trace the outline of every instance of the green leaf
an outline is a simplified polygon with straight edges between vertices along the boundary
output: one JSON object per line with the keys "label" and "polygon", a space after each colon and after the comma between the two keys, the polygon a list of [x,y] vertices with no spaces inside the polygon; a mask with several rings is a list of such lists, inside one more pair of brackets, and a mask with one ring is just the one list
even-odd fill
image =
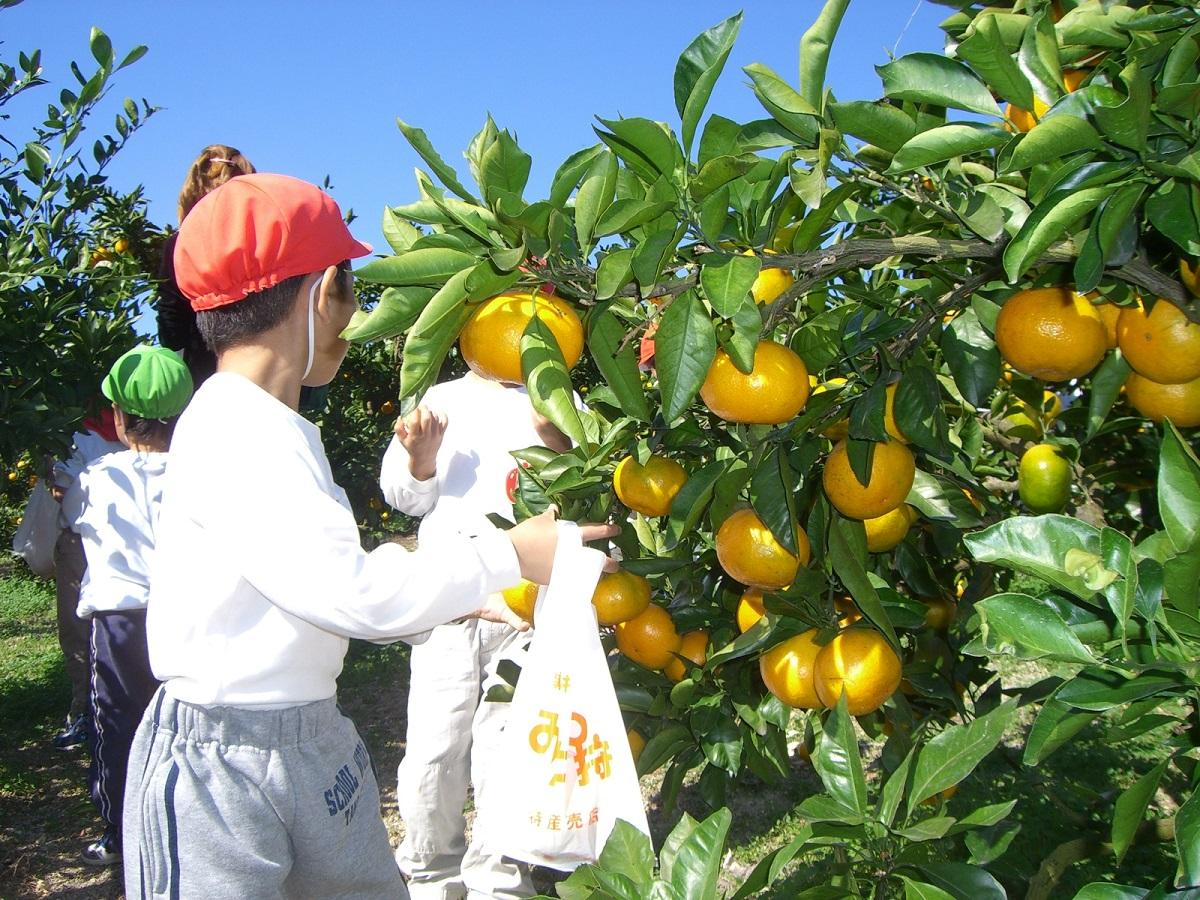
{"label": "green leaf", "polygon": [[844,693],[826,718],[813,761],[818,774],[830,796],[841,805],[863,817],[868,813],[868,800],[866,786],[853,718],[847,711],[847,701]]}
{"label": "green leaf", "polygon": [[1158,508],[1166,531],[1177,550],[1181,552],[1200,546],[1200,461],[1172,423],[1165,422],[1158,478]]}
{"label": "green leaf", "polygon": [[875,67],[883,82],[885,96],[895,99],[929,103],[999,117],[1000,112],[986,85],[964,64],[936,53],[919,52],[906,55],[884,65]]}
{"label": "green leaf", "polygon": [[742,306],[761,270],[761,262],[757,256],[729,255],[714,254],[703,256],[700,274],[700,282],[705,295],[717,313],[725,318],[731,318]]}
{"label": "green leaf", "polygon": [[828,59],[833,41],[850,0],[827,0],[816,20],[803,35],[800,42],[800,93],[807,104],[815,110],[821,110]]}
{"label": "green leaf", "polygon": [[1033,129],[1021,136],[1002,167],[1002,171],[1010,172],[1028,169],[1037,164],[1060,159],[1079,151],[1101,147],[1100,135],[1085,119],[1064,113],[1044,116]]}
{"label": "green leaf", "polygon": [[689,184],[689,191],[695,200],[701,201],[725,185],[752,170],[759,161],[759,157],[750,152],[738,155],[727,155],[715,157],[704,163],[699,172]]}
{"label": "green leaf", "polygon": [[967,401],[973,406],[984,406],[988,404],[1001,374],[1001,359],[993,338],[982,325],[974,309],[967,309],[952,319],[942,332],[940,345],[957,387]]}
{"label": "green leaf", "polygon": [[669,882],[681,896],[692,900],[718,900],[717,888],[725,842],[732,817],[729,808],[722,808],[694,827],[676,847],[670,870]]}
{"label": "green leaf", "polygon": [[384,285],[401,286],[420,285],[439,286],[445,283],[449,277],[459,273],[476,264],[477,258],[471,254],[447,248],[412,249],[400,255],[374,260],[353,271],[356,278]]}
{"label": "green leaf", "polygon": [[908,791],[913,766],[918,748],[912,747],[901,762],[887,778],[880,793],[878,804],[877,818],[880,823],[887,827],[892,825],[904,797]]}
{"label": "green leaf", "polygon": [[637,245],[631,263],[634,278],[644,291],[648,291],[659,279],[669,258],[672,257],[682,233],[666,229],[652,234]]}
{"label": "green leaf", "polygon": [[979,619],[979,641],[989,654],[1008,654],[1020,659],[1033,660],[1046,658],[1061,661],[1087,664],[1096,662],[1095,658],[1079,640],[1053,608],[1028,595],[1016,593],[1002,593],[977,602],[974,607]]}
{"label": "green leaf", "polygon": [[91,53],[98,64],[105,70],[111,69],[114,59],[113,49],[111,41],[103,31],[93,25],[90,33],[89,44]]}
{"label": "green leaf", "polygon": [[1117,867],[1121,863],[1134,838],[1135,834],[1145,817],[1146,811],[1171,760],[1167,758],[1143,775],[1129,788],[1121,793],[1115,803],[1112,824],[1112,841]]}
{"label": "green leaf", "polygon": [[43,146],[35,142],[30,142],[25,145],[24,154],[23,154],[26,166],[26,170],[31,181],[40,184],[45,175],[46,167],[51,163],[51,153]]}
{"label": "green leaf", "polygon": [[396,254],[401,254],[410,249],[414,243],[422,237],[422,233],[409,222],[396,214],[392,208],[385,206],[383,215],[382,228],[385,238]]}
{"label": "green leaf", "polygon": [[1145,205],[1145,212],[1151,225],[1189,255],[1200,255],[1200,227],[1192,200],[1193,186],[1176,179],[1168,179],[1151,194]]}
{"label": "green leaf", "polygon": [[755,512],[780,544],[794,556],[797,552],[797,540],[796,536],[797,516],[795,500],[795,476],[788,461],[787,449],[776,444],[764,456],[753,474],[750,486],[750,502]]}
{"label": "green leaf", "polygon": [[953,895],[932,884],[915,880],[903,875],[898,875],[905,887],[905,900],[955,900]]}
{"label": "green leaf", "polygon": [[522,150],[507,131],[502,131],[484,153],[481,162],[481,187],[488,202],[494,204],[502,193],[508,193],[520,198],[528,181],[532,160],[530,156]]}
{"label": "green leaf", "polygon": [[669,423],[680,416],[696,396],[715,357],[717,345],[714,326],[703,305],[694,292],[690,291],[677,297],[668,307],[656,336],[656,365],[659,377],[663,419]]}
{"label": "green leaf", "polygon": [[[1114,884],[1107,882],[1094,882],[1083,887],[1072,900],[1144,900],[1149,893],[1148,889]],[[1159,892],[1157,896],[1165,899],[1166,895]]]}
{"label": "green leaf", "polygon": [[925,876],[931,884],[944,890],[957,900],[1006,900],[1007,895],[1002,886],[983,868],[962,863],[952,862],[923,862],[912,864],[914,868]]}
{"label": "green leaf", "polygon": [[694,739],[689,730],[681,725],[669,725],[655,733],[647,742],[637,763],[637,769],[639,776],[650,774],[673,758],[684,748],[694,744]]}
{"label": "green leaf", "polygon": [[401,367],[401,382],[400,399],[410,401],[409,406],[413,406],[436,379],[445,355],[474,311],[466,305],[468,293],[467,282],[472,270],[464,269],[453,274],[429,301],[419,315],[407,337]]}
{"label": "green leaf", "polygon": [[595,159],[602,154],[607,152],[602,145],[597,144],[579,151],[567,158],[558,169],[553,177],[548,201],[554,206],[563,207],[571,194],[579,184],[584,175],[589,171]]}
{"label": "green leaf", "polygon": [[731,896],[730,900],[741,900],[753,896],[776,880],[791,861],[813,838],[812,828],[808,825],[802,825],[791,841],[786,845],[763,856],[736,892]]}
{"label": "green leaf", "polygon": [[770,68],[759,63],[754,63],[742,69],[752,79],[754,93],[767,111],[774,119],[798,137],[806,145],[810,146],[816,141],[818,127],[817,110]]}
{"label": "green leaf", "polygon": [[730,464],[728,460],[716,460],[689,474],[687,479],[672,500],[666,531],[668,539],[667,549],[673,549],[686,536],[690,535],[702,516],[712,497],[717,484],[726,475]]}
{"label": "green leaf", "polygon": [[908,796],[908,807],[910,815],[919,803],[963,781],[997,745],[1017,711],[1017,700],[1008,700],[988,713],[965,724],[947,726],[919,751]]}
{"label": "green leaf", "polygon": [[675,204],[671,202],[654,202],[628,198],[616,200],[609,206],[596,224],[593,236],[597,238],[609,235],[626,232],[656,219],[674,208]]}
{"label": "green leaf", "polygon": [[637,341],[630,341],[624,348],[620,349],[625,336],[625,328],[608,308],[597,308],[588,319],[588,347],[592,358],[600,370],[625,414],[641,422],[651,422],[652,415],[641,384],[637,358]]}
{"label": "green leaf", "polygon": [[576,231],[581,253],[586,257],[593,243],[595,226],[614,199],[617,181],[618,166],[616,156],[608,151],[595,158],[583,180],[576,197],[574,207]]}
{"label": "green leaf", "polygon": [[137,45],[131,50],[126,55],[117,67],[118,71],[140,60],[148,51],[148,47],[144,45]]}
{"label": "green leaf", "polygon": [[442,159],[422,129],[413,127],[397,117],[397,124],[404,137],[439,179],[447,188],[467,202],[476,205],[481,205],[481,201],[468,191],[460,182],[454,169]]}
{"label": "green leaf", "polygon": [[1032,86],[1013,57],[1011,50],[1005,43],[995,15],[987,16],[981,15],[976,17],[970,34],[959,42],[954,52],[959,57],[969,63],[988,85],[1005,100],[1023,109],[1031,109],[1034,103]]}
{"label": "green leaf", "polygon": [[808,212],[793,236],[791,247],[792,251],[800,253],[813,249],[821,242],[823,233],[839,207],[860,188],[853,184],[843,184],[832,190],[823,198],[819,207]]}
{"label": "green leaf", "polygon": [[916,123],[907,113],[885,101],[830,102],[828,109],[836,126],[843,132],[889,152],[894,153],[916,134]]}
{"label": "green leaf", "polygon": [[1079,709],[1101,712],[1145,698],[1167,694],[1178,694],[1186,689],[1179,677],[1162,674],[1147,673],[1131,678],[1119,673],[1094,668],[1083,670],[1056,691],[1055,698],[1063,703]]}
{"label": "green leaf", "polygon": [[700,34],[691,42],[678,59],[674,75],[674,95],[676,106],[682,120],[682,140],[685,154],[690,154],[695,131],[716,81],[721,73],[738,35],[743,15],[739,12]]}
{"label": "green leaf", "polygon": [[1121,249],[1114,250],[1119,238],[1131,228],[1136,220],[1135,212],[1146,187],[1141,184],[1126,184],[1118,187],[1114,193],[1101,205],[1084,241],[1075,265],[1075,290],[1080,293],[1087,293],[1099,285],[1106,265],[1119,260],[1122,254]]}
{"label": "green leaf", "polygon": [[632,261],[634,248],[622,248],[606,253],[601,259],[596,270],[596,300],[610,299],[633,280]]}
{"label": "green leaf", "polygon": [[1035,517],[1013,517],[981,531],[963,536],[967,549],[981,562],[997,563],[1040,578],[1084,600],[1090,600],[1096,592],[1082,574],[1070,574],[1066,569],[1068,551],[1077,550],[1098,556],[1100,547],[1099,529],[1077,519],[1059,515],[1044,515]]}
{"label": "green leaf", "polygon": [[598,859],[598,865],[608,872],[626,876],[639,888],[646,888],[654,878],[655,858],[649,837],[637,828],[626,821],[618,819],[608,837]]}
{"label": "green leaf", "polygon": [[1051,103],[1064,89],[1061,80],[1061,65],[1054,25],[1047,11],[1044,7],[1042,12],[1029,19],[1018,52],[1018,61],[1022,70],[1032,82],[1034,92]]}
{"label": "green leaf", "polygon": [[1051,697],[1043,704],[1026,739],[1023,760],[1024,764],[1030,766],[1038,765],[1056,750],[1068,742],[1094,719],[1097,714],[1093,712],[1081,712]]}
{"label": "green leaf", "polygon": [[1175,817],[1175,841],[1179,860],[1178,873],[1176,879],[1177,886],[1194,886],[1200,883],[1200,792],[1193,792],[1177,811]]}
{"label": "green leaf", "polygon": [[396,336],[405,332],[414,324],[420,313],[435,294],[434,288],[408,287],[398,288],[390,287],[384,289],[376,306],[358,322],[353,324],[340,334],[343,340],[359,343]]}
{"label": "green leaf", "polygon": [[531,403],[537,411],[547,418],[561,431],[579,445],[587,445],[591,436],[586,432],[580,413],[575,404],[570,376],[554,334],[538,315],[533,315],[523,333],[521,340],[521,368]]}
{"label": "green leaf", "polygon": [[914,485],[905,501],[917,508],[924,517],[934,520],[953,522],[957,528],[974,527],[982,522],[978,511],[959,487],[948,481],[918,469],[914,478]]}
{"label": "green leaf", "polygon": [[1085,442],[1092,440],[1106,420],[1109,412],[1119,396],[1121,388],[1132,371],[1119,352],[1107,354],[1100,366],[1091,375],[1091,390],[1088,397],[1088,421]]}
{"label": "green leaf", "polygon": [[978,154],[1006,144],[1013,136],[998,126],[975,123],[952,123],[916,134],[897,150],[888,171],[893,173],[909,171],[920,167],[933,165],[957,157]]}
{"label": "green leaf", "polygon": [[977,827],[990,827],[1004,820],[1012,811],[1018,801],[1014,799],[1009,801],[987,805],[980,807],[961,819],[951,830],[951,834]]}
{"label": "green leaf", "polygon": [[947,455],[948,427],[943,407],[940,385],[932,369],[923,365],[912,365],[904,373],[895,392],[894,413],[896,423],[901,432],[914,444],[940,456]]}
{"label": "green leaf", "polygon": [[642,118],[628,118],[609,120],[598,117],[598,121],[610,130],[606,132],[596,129],[598,135],[628,166],[648,183],[653,183],[661,176],[671,179],[682,164],[682,153],[670,130],[665,124]]}
{"label": "green leaf", "polygon": [[1109,188],[1096,187],[1080,190],[1057,190],[1044,199],[1032,212],[1017,234],[1005,249],[1003,256],[1004,269],[1011,283],[1015,282],[1040,256],[1049,246],[1064,235],[1069,228],[1086,215],[1112,192]]}

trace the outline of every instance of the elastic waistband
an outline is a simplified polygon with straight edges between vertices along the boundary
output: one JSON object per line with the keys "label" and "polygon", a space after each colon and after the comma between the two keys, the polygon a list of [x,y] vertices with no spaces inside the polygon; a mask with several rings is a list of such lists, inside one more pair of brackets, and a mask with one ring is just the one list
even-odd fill
{"label": "elastic waistband", "polygon": [[146,714],[158,729],[170,731],[191,741],[258,747],[263,749],[291,747],[307,742],[330,730],[342,717],[334,697],[293,707],[263,710],[226,706],[201,706],[176,699],[167,694],[164,686],[159,688]]}

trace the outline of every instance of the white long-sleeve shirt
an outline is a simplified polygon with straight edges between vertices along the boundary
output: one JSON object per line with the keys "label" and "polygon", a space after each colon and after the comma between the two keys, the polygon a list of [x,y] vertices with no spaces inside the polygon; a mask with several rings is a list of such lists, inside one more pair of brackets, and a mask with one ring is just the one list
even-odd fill
{"label": "white long-sleeve shirt", "polygon": [[102,455],[80,471],[74,484],[63,499],[63,511],[81,537],[87,563],[81,586],[77,615],[85,619],[94,613],[143,609],[148,603],[150,570],[155,541],[155,531],[168,457],[166,453],[153,453],[124,450]]}
{"label": "white long-sleeve shirt", "polygon": [[399,440],[393,436],[381,466],[380,484],[385,500],[393,507],[414,516],[424,516],[418,531],[422,547],[449,538],[474,535],[492,527],[486,516],[492,512],[512,521],[512,506],[517,477],[517,463],[509,451],[545,445],[533,425],[531,401],[524,386],[507,386],[469,373],[461,378],[432,386],[421,401],[432,412],[446,415],[448,424],[436,457],[436,473],[432,478],[418,482],[410,472],[410,456]]}
{"label": "white long-sleeve shirt", "polygon": [[477,609],[477,597],[515,583],[520,576],[515,550],[505,534],[495,529],[411,553],[392,543],[365,553],[345,494],[334,482],[317,428],[250,381],[232,373],[218,373],[203,384],[176,426],[161,512],[148,616],[151,667],[173,697],[192,703],[266,708],[301,704],[334,696],[349,637],[379,640],[413,637]]}

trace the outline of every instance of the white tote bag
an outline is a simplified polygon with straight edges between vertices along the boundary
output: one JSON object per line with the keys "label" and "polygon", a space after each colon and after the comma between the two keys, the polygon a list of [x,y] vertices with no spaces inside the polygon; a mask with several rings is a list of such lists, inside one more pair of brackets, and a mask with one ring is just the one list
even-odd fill
{"label": "white tote bag", "polygon": [[535,610],[536,629],[516,687],[501,744],[506,777],[489,814],[487,847],[519,860],[567,871],[596,860],[618,818],[626,821],[650,835],[633,758],[599,635],[592,596],[603,565],[602,553],[583,547],[576,524],[561,521],[550,584],[541,591]]}
{"label": "white tote bag", "polygon": [[54,575],[54,551],[59,532],[58,522],[59,514],[59,505],[40,478],[32,489],[19,526],[14,536],[12,546],[14,553],[22,557],[34,573],[44,578]]}

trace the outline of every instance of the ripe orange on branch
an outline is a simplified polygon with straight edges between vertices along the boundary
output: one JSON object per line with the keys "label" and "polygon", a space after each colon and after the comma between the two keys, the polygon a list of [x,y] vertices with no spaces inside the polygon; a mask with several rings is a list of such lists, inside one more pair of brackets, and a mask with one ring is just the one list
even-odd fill
{"label": "ripe orange on branch", "polygon": [[[755,280],[751,289],[751,295],[756,304],[761,305],[770,304],[780,296],[794,284],[795,278],[789,270],[777,267],[763,267]],[[745,250],[743,256],[755,256],[754,250]],[[765,254],[775,255],[775,251],[766,249]]]}
{"label": "ripe orange on branch", "polygon": [[814,675],[815,661],[822,648],[816,641],[817,629],[810,629],[779,644],[763,653],[759,660],[761,676],[768,690],[782,702],[794,708],[809,709],[820,708],[822,704],[818,696]]}
{"label": "ripe orange on branch", "polygon": [[686,470],[675,461],[658,455],[652,455],[643,467],[634,457],[627,457],[618,464],[614,472],[613,484],[616,493],[621,502],[629,508],[648,516],[658,517],[669,513],[672,500],[688,478]]}
{"label": "ripe orange on branch", "polygon": [[1117,323],[1118,344],[1126,361],[1139,375],[1161,384],[1180,384],[1200,378],[1200,325],[1190,321],[1180,308],[1165,299],[1158,299],[1148,313],[1142,303],[1123,309]]}
{"label": "ripe orange on branch", "polygon": [[765,610],[762,591],[757,588],[748,588],[743,594],[739,601],[735,615],[739,631],[743,633],[747,631],[765,615]]}
{"label": "ripe orange on branch", "polygon": [[867,714],[879,708],[899,687],[902,671],[901,660],[881,633],[873,629],[851,628],[838,635],[817,654],[814,665],[814,675],[816,692],[822,704],[828,707],[834,707],[845,692],[849,714],[857,716]]}
{"label": "ripe orange on branch", "polygon": [[638,616],[650,606],[651,591],[649,582],[643,577],[628,571],[621,570],[616,572],[606,573],[601,576],[594,591],[592,602],[596,609],[598,624],[603,625],[615,625]]}
{"label": "ripe orange on branch", "polygon": [[907,504],[903,504],[895,509],[881,516],[864,520],[868,552],[877,553],[890,551],[903,541],[913,522],[919,517],[915,509]]}
{"label": "ripe orange on branch", "polygon": [[[703,666],[706,660],[709,637],[707,632],[703,630],[697,630],[683,635],[681,639],[681,645],[677,653],[698,666]],[[672,682],[680,682],[686,673],[687,667],[685,663],[676,656],[664,667],[664,673]]]}
{"label": "ripe orange on branch", "polygon": [[520,343],[522,335],[535,313],[551,332],[556,340],[568,369],[574,367],[582,354],[584,343],[583,327],[577,314],[565,301],[553,294],[521,291],[501,294],[482,303],[460,333],[460,350],[469,367],[483,378],[516,384],[523,381],[520,357]]}
{"label": "ripe orange on branch", "polygon": [[617,649],[629,659],[651,669],[662,669],[674,659],[673,654],[681,649],[682,641],[668,612],[661,607],[651,604],[639,615],[616,626]]}
{"label": "ripe orange on branch", "polygon": [[1155,422],[1160,423],[1165,419],[1171,420],[1177,427],[1186,428],[1200,425],[1200,378],[1180,384],[1165,385],[1143,377],[1133,372],[1125,383],[1126,396],[1130,404],[1140,413]]}
{"label": "ripe orange on branch", "polygon": [[772,341],[762,340],[757,347],[751,374],[743,374],[724,350],[719,350],[700,390],[701,399],[712,412],[727,421],[750,424],[780,424],[794,418],[807,402],[810,390],[808,371],[802,359],[789,348]]}
{"label": "ripe orange on branch", "polygon": [[831,503],[846,517],[873,520],[901,507],[915,480],[915,462],[912,452],[904,444],[894,440],[876,443],[867,485],[860,483],[850,464],[847,441],[843,440],[834,447],[825,464],[822,478],[826,494]]}
{"label": "ripe orange on branch", "polygon": [[1001,355],[1012,367],[1024,374],[1050,381],[1064,381],[1085,376],[1100,362],[1107,348],[1105,327],[1100,315],[1086,297],[1066,287],[1047,287],[1020,291],[1007,299],[996,321],[995,337]]}
{"label": "ripe orange on branch", "polygon": [[771,531],[750,507],[734,511],[721,525],[717,532],[715,541],[717,556],[724,570],[733,578],[743,584],[767,590],[776,590],[788,587],[793,581],[800,566],[808,564],[811,553],[808,537],[801,529],[795,528],[798,555],[794,555],[779,543]]}

